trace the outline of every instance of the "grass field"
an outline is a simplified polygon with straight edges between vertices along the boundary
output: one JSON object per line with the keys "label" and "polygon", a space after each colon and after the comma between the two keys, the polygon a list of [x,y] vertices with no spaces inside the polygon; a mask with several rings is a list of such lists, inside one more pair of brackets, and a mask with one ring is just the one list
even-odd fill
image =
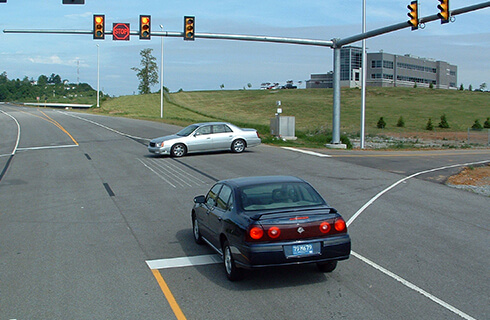
{"label": "grass field", "polygon": [[[332,126],[333,89],[303,89],[301,90],[280,90],[198,91],[173,93],[166,95],[164,106],[164,119],[160,119],[160,95],[156,94],[119,97],[105,101],[99,109],[92,109],[92,112],[184,125],[195,122],[221,120],[231,122],[241,126],[257,128],[263,136],[269,133],[270,118],[274,117],[277,108],[276,101],[280,101],[284,116],[294,116],[296,121],[296,132],[298,136],[329,132]],[[377,88],[369,87],[366,91],[366,121],[365,125],[366,135],[380,135],[390,132],[424,132],[430,117],[435,131],[464,132],[478,119],[482,125],[490,114],[490,93],[422,88]],[[358,135],[360,128],[361,89],[341,89],[341,133],[350,136]],[[442,129],[438,127],[442,115],[445,115],[450,128]],[[380,117],[384,118],[386,126],[383,130],[376,127]],[[398,127],[397,122],[401,116],[404,121],[404,127]]]}

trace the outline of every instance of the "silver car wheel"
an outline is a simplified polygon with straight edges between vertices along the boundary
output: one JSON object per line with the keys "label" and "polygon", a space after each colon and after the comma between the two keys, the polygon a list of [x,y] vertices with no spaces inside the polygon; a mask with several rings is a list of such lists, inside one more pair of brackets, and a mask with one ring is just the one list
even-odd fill
{"label": "silver car wheel", "polygon": [[229,244],[226,240],[223,245],[223,259],[225,270],[227,276],[230,281],[234,281],[241,280],[243,277],[243,270],[239,269],[235,264],[235,262],[232,256],[231,249]]}
{"label": "silver car wheel", "polygon": [[230,249],[231,248],[227,247],[225,249],[225,255],[224,260],[226,271],[229,275],[231,273],[232,269],[232,261]]}
{"label": "silver car wheel", "polygon": [[182,157],[186,152],[186,148],[184,144],[178,143],[180,144],[173,145],[171,149],[171,155],[175,157]]}
{"label": "silver car wheel", "polygon": [[193,221],[193,231],[194,239],[197,244],[202,244],[203,242],[203,240],[200,231],[199,224],[196,218],[194,216]]}
{"label": "silver car wheel", "polygon": [[235,140],[232,144],[232,151],[236,153],[240,153],[244,151],[245,149],[245,141],[241,139],[237,139],[239,140]]}

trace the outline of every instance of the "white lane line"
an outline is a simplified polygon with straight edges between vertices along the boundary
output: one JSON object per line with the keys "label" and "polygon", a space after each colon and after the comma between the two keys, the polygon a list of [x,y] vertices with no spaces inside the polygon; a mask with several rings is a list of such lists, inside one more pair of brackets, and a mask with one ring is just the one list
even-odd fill
{"label": "white lane line", "polygon": [[302,153],[319,157],[331,157],[330,155],[318,153],[316,152],[306,150],[298,149],[290,147],[280,147],[287,150],[288,150],[297,152]]}
{"label": "white lane line", "polygon": [[378,270],[388,276],[403,284],[405,286],[421,294],[443,307],[451,311],[461,317],[465,319],[472,320],[476,320],[476,319],[449,304],[429,293],[419,287],[404,279],[392,272],[384,268],[370,260],[364,257],[353,251],[351,251],[351,254],[365,263]]}
{"label": "white lane line", "polygon": [[380,192],[365,204],[347,221],[346,225],[348,226],[368,207],[375,201],[385,193],[392,189],[401,183],[422,174],[448,169],[457,167],[488,163],[490,160],[484,160],[482,161],[469,163],[457,164],[426,170],[413,174],[398,181],[393,184]]}
{"label": "white lane line", "polygon": [[150,139],[146,138],[139,137],[137,136],[133,136],[119,131],[106,126],[94,121],[69,113],[61,111],[57,111],[57,112],[82,120],[93,124],[120,135],[135,139],[150,141]]}
{"label": "white lane line", "polygon": [[175,268],[193,266],[214,264],[221,263],[222,261],[220,256],[216,254],[210,255],[204,255],[188,257],[182,257],[166,259],[148,260],[146,262],[150,269],[160,269]]}
{"label": "white lane line", "polygon": [[11,155],[15,155],[17,149],[20,141],[20,137],[21,131],[20,125],[16,118],[9,114],[1,110],[0,111],[1,112],[6,115],[12,119],[13,119],[17,126],[17,134],[16,143],[11,154]]}
{"label": "white lane line", "polygon": [[[476,319],[433,295],[412,283],[399,276],[357,253],[351,250],[351,255],[357,258],[363,262],[404,285],[405,286],[421,294],[436,303],[463,318],[469,320],[476,320]],[[151,270],[177,268],[203,265],[218,264],[223,262],[220,256],[216,254],[212,254],[210,255],[205,255],[164,259],[149,260],[145,261]]]}
{"label": "white lane line", "polygon": [[33,150],[52,149],[63,148],[80,147],[77,145],[61,145],[59,146],[51,146],[33,147],[19,148],[17,149],[18,151]]}
{"label": "white lane line", "polygon": [[152,167],[146,164],[143,160],[139,159],[138,159],[143,165],[154,173],[163,180],[173,187],[176,188],[176,186],[172,183],[165,177],[159,173],[155,171]]}

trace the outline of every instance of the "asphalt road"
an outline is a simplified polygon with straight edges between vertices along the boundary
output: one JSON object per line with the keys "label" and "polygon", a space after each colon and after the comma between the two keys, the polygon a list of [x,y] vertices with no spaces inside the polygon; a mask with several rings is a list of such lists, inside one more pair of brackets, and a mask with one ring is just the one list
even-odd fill
{"label": "asphalt road", "polygon": [[[150,155],[146,148],[146,139],[175,132],[177,127],[158,123],[77,113],[61,110],[23,108],[0,104],[0,319],[329,319],[490,319],[490,248],[490,198],[448,187],[438,182],[463,164],[490,161],[490,150],[465,150],[385,153],[358,151],[318,150],[313,154],[263,145],[235,154],[227,152],[199,154],[177,159]],[[332,274],[319,273],[313,265],[255,271],[238,283],[229,282],[211,249],[195,244],[192,237],[190,213],[193,196],[205,193],[218,179],[242,176],[290,174],[306,179],[347,219],[353,244],[351,259],[341,262]]]}

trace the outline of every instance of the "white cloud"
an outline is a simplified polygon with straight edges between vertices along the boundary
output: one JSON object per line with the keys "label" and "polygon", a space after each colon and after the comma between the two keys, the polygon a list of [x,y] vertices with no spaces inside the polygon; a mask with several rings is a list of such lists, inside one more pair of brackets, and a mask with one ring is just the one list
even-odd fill
{"label": "white cloud", "polygon": [[82,67],[90,67],[82,61],[77,57],[76,57],[72,59],[65,60],[61,59],[58,55],[51,55],[53,56],[45,57],[40,56],[34,57],[28,57],[27,60],[32,63],[39,64],[61,65],[64,66],[72,66],[77,65],[77,61],[81,62],[80,63],[79,66]]}

